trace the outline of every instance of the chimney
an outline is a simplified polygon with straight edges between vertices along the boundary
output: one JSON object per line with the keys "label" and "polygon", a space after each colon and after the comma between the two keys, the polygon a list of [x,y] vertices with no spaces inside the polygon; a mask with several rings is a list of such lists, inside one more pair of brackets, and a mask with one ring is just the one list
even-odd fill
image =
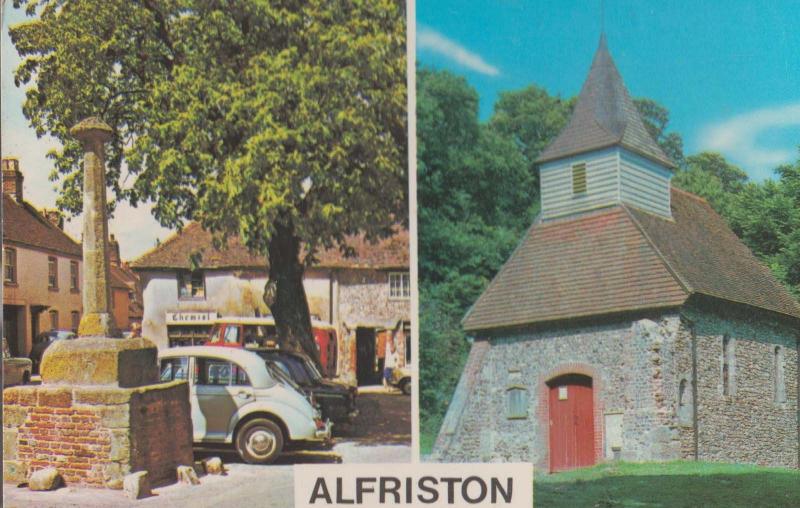
{"label": "chimney", "polygon": [[117,266],[117,267],[121,266],[120,248],[118,242],[115,238],[114,234],[111,234],[109,241],[109,258],[111,265]]}
{"label": "chimney", "polygon": [[63,231],[64,222],[62,214],[57,210],[48,210],[44,209],[43,213],[46,219],[53,225],[57,227]]}
{"label": "chimney", "polygon": [[15,157],[4,157],[2,160],[2,172],[3,194],[8,195],[21,204],[23,198],[23,176],[19,169],[19,160]]}

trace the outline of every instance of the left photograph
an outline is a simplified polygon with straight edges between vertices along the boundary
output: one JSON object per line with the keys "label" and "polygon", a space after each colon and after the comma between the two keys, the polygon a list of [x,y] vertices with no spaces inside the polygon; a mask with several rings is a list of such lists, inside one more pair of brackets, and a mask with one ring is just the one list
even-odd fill
{"label": "left photograph", "polygon": [[292,506],[292,465],[308,463],[394,463],[411,461],[412,350],[405,3],[392,0],[313,2],[264,0],[210,1],[20,0],[2,3],[3,448],[4,502],[29,506],[69,503],[85,506],[117,506],[139,498],[153,504],[258,502],[262,506]]}

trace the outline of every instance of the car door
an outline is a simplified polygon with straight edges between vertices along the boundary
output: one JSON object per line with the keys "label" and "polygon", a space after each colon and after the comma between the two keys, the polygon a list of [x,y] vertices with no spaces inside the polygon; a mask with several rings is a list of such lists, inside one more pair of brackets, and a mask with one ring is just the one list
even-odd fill
{"label": "car door", "polygon": [[192,390],[192,398],[193,420],[196,412],[198,421],[203,421],[202,425],[196,426],[196,431],[202,431],[203,435],[195,437],[199,441],[224,442],[227,436],[230,423],[232,418],[240,408],[254,401],[254,393],[248,377],[244,369],[235,363],[224,359],[205,357],[194,357],[195,366],[194,371],[195,375]]}

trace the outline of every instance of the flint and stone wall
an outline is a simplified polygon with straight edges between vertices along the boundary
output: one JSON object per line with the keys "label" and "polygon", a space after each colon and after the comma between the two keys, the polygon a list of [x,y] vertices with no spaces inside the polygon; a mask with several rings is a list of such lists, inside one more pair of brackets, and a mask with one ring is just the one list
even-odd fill
{"label": "flint and stone wall", "polygon": [[[797,337],[791,328],[768,324],[764,317],[750,319],[687,308],[680,314],[670,313],[650,318],[511,334],[474,343],[435,446],[432,459],[445,462],[532,461],[539,469],[548,469],[549,426],[547,381],[565,373],[585,374],[593,378],[595,426],[595,456],[598,462],[616,457],[632,461],[654,461],[692,459],[798,467],[798,372]],[[727,334],[733,339],[735,351],[735,395],[722,396],[722,337]],[[527,418],[508,419],[506,392],[512,386],[524,386],[527,400]],[[774,347],[783,346],[786,402],[775,402],[775,377]]]}
{"label": "flint and stone wall", "polygon": [[192,465],[192,436],[187,383],[181,381],[132,388],[120,388],[93,386],[22,386],[4,389],[3,396],[3,461],[5,482],[25,482],[31,472],[51,466],[56,467],[68,485],[81,485],[121,489],[124,475],[132,472],[146,470],[153,485],[175,482],[177,465]]}

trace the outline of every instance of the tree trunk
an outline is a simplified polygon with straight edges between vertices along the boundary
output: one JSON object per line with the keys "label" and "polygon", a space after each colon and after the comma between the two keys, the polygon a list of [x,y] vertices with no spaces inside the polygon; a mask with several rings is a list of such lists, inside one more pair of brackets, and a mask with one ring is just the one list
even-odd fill
{"label": "tree trunk", "polygon": [[303,283],[304,267],[300,260],[300,240],[296,236],[291,225],[278,225],[269,245],[269,277],[274,286],[274,301],[268,303],[275,320],[277,332],[282,348],[306,353],[319,368],[320,364],[318,349],[314,338],[309,309]]}

